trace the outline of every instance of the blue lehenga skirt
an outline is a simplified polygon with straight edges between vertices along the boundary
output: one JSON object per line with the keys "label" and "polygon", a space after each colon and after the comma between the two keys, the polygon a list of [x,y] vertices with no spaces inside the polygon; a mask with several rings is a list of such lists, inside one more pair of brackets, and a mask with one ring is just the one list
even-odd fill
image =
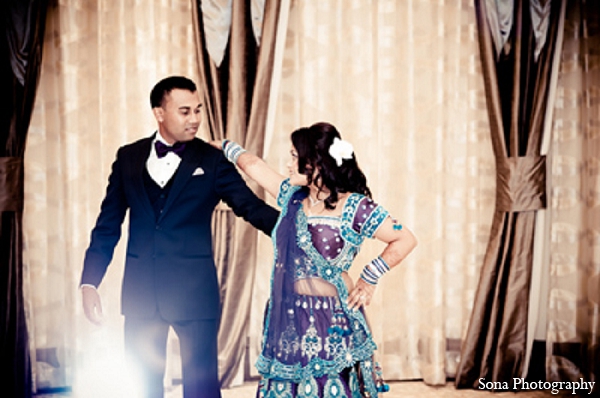
{"label": "blue lehenga skirt", "polygon": [[[338,297],[297,295],[292,309],[287,310],[295,317],[294,327],[282,333],[276,349],[277,355],[282,362],[288,362],[291,357],[303,368],[307,366],[318,367],[319,360],[328,361],[334,360],[336,355],[344,355],[352,343],[351,329],[348,324],[348,320],[340,305]],[[352,366],[333,373],[327,373],[302,379],[264,378],[260,380],[257,392],[257,398],[277,398],[340,397],[355,398],[370,396],[364,393],[361,381],[362,377],[359,366]],[[381,373],[377,365],[373,362],[376,372]],[[382,380],[378,380],[377,384],[382,384]]]}

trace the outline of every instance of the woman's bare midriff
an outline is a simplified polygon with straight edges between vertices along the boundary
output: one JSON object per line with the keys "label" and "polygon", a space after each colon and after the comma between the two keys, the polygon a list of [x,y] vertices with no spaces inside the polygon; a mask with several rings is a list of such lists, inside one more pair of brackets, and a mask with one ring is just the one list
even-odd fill
{"label": "woman's bare midriff", "polygon": [[[298,280],[294,283],[296,294],[314,296],[337,296],[338,294],[337,290],[334,285],[319,278],[309,278]],[[341,276],[345,283],[348,291],[351,291],[353,287],[353,282],[347,272],[342,272]]]}

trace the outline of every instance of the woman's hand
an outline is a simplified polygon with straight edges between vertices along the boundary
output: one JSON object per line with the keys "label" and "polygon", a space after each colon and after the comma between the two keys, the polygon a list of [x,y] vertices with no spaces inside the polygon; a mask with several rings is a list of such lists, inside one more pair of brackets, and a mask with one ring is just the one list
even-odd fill
{"label": "woman's hand", "polygon": [[209,144],[218,149],[222,150],[222,148],[223,140],[212,140],[208,142],[210,143]]}
{"label": "woman's hand", "polygon": [[376,285],[372,285],[367,283],[363,279],[359,278],[355,285],[355,286],[349,294],[347,302],[349,309],[354,310],[360,308],[358,307],[369,305],[372,299],[376,289]]}

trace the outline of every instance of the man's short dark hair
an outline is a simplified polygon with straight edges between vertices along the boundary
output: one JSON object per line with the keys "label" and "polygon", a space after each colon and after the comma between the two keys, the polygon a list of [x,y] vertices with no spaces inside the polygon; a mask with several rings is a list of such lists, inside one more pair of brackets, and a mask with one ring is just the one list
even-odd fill
{"label": "man's short dark hair", "polygon": [[185,77],[181,76],[171,76],[161,80],[155,85],[150,94],[150,102],[152,108],[161,107],[163,103],[165,96],[170,93],[174,89],[180,89],[187,90],[192,92],[196,92],[197,90],[195,83],[191,80]]}

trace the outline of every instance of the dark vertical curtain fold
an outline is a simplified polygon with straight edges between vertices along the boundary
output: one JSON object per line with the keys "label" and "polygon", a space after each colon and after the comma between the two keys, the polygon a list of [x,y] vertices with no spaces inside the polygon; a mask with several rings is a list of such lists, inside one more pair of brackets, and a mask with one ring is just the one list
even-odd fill
{"label": "dark vertical curtain fold", "polygon": [[[270,91],[277,29],[281,5],[279,0],[265,0],[261,38],[259,46],[253,34],[249,0],[232,2],[230,35],[222,62],[217,66],[208,53],[200,0],[195,3],[195,17],[199,65],[210,133],[213,139],[230,139],[236,141],[255,154],[262,156],[265,136],[265,128]],[[213,217],[214,250],[221,284],[222,314],[219,336],[219,367],[222,386],[229,386],[238,372],[246,348],[255,268],[257,233],[253,227],[236,219],[230,208],[218,207]],[[262,195],[257,185],[249,184],[257,194]]]}
{"label": "dark vertical curtain fold", "polygon": [[3,396],[12,397],[30,397],[32,393],[32,383],[28,336],[23,293],[23,237],[22,223],[24,196],[24,175],[23,162],[27,132],[29,127],[40,71],[47,4],[45,0],[9,0],[2,2],[2,36],[0,40],[0,50],[2,54],[0,69],[0,90],[3,100],[0,119],[0,276],[2,299],[0,309],[2,318],[1,345],[0,357],[2,361],[0,384]]}
{"label": "dark vertical curtain fold", "polygon": [[550,75],[556,43],[560,2],[556,0],[551,3],[549,24],[545,42],[537,58],[535,54],[536,39],[531,20],[529,0],[513,1],[512,29],[501,49],[495,47],[488,20],[491,10],[486,8],[495,2],[476,0],[475,5],[482,65],[493,148],[496,162],[496,205],[490,236],[468,329],[464,340],[455,383],[458,388],[478,388],[480,377],[487,382],[509,382],[510,386],[514,377],[522,377],[527,347],[527,332],[529,292],[531,279],[536,211],[546,207],[546,158],[540,154],[549,89]]}

